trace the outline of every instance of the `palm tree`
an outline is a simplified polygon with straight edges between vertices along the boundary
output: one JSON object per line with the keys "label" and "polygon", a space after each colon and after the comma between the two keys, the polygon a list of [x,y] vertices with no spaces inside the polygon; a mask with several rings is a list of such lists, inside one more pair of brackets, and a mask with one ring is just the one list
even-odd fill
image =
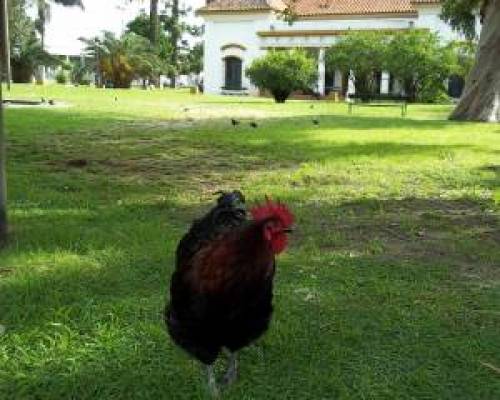
{"label": "palm tree", "polygon": [[[36,0],[37,13],[36,28],[40,35],[43,49],[45,42],[45,38],[46,24],[50,21],[51,15],[51,11],[50,4],[48,0]],[[83,9],[83,4],[81,0],[53,0],[57,4],[61,4],[65,6],[79,6]]]}
{"label": "palm tree", "polygon": [[113,84],[114,88],[129,88],[133,79],[152,79],[167,69],[167,66],[161,59],[150,43],[148,39],[133,33],[128,33],[119,38],[110,32],[104,32],[103,36],[90,39],[79,38],[86,46],[85,50],[87,55],[91,57],[94,61],[94,67],[100,80],[104,80]]}
{"label": "palm tree", "polygon": [[50,22],[51,16],[51,11],[50,4],[45,0],[37,0],[37,18],[35,22],[35,27],[37,31],[40,35],[41,44],[43,49],[45,49],[45,41],[46,23]]}
{"label": "palm tree", "polygon": [[[45,49],[45,42],[46,24],[50,21],[51,15],[51,11],[50,2],[47,0],[33,0],[36,2],[37,12],[37,18],[35,22],[36,29],[40,36],[41,41],[42,49]],[[61,4],[65,6],[78,6],[83,8],[82,0],[52,0],[57,4]],[[37,76],[37,83],[43,83],[45,78],[45,70],[43,66],[41,71],[39,71],[40,76]]]}

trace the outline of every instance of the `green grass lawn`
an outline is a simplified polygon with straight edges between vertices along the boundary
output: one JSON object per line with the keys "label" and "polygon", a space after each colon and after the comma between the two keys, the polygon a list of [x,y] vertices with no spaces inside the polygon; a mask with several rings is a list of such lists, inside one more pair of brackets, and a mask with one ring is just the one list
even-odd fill
{"label": "green grass lawn", "polygon": [[[399,108],[362,108],[349,117],[346,105],[321,102],[291,102],[279,106],[266,99],[199,96],[169,91],[119,91],[78,88],[15,86],[10,98],[53,98],[64,107],[7,109],[11,243],[0,255],[0,323],[6,330],[0,338],[0,399],[201,399],[207,396],[202,369],[169,342],[161,316],[166,297],[176,244],[192,220],[210,207],[215,190],[239,188],[254,202],[268,195],[286,201],[297,215],[297,229],[288,252],[279,258],[273,325],[265,337],[242,352],[241,379],[223,395],[223,399],[500,399],[500,346],[500,125],[454,123],[445,120],[451,106],[410,106],[408,119],[399,118]],[[231,116],[243,121],[238,128],[230,126]],[[312,125],[312,116],[320,118],[320,127]],[[253,119],[260,124],[256,130],[248,125]]]}

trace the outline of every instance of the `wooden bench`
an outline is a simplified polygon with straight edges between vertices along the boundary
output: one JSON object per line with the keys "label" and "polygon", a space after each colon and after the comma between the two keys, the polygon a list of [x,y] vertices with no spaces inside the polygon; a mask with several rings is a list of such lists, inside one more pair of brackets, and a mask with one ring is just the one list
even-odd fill
{"label": "wooden bench", "polygon": [[394,106],[401,107],[401,116],[405,118],[407,114],[408,104],[409,99],[407,96],[384,94],[353,94],[349,96],[349,107],[348,105],[349,114],[352,114],[354,106],[380,106],[384,107],[389,106]]}

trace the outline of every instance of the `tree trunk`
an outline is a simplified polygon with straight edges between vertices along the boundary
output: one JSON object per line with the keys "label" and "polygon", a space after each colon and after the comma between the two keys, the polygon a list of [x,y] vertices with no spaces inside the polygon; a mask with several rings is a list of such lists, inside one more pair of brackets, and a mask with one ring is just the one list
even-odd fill
{"label": "tree trunk", "polygon": [[[157,50],[159,43],[159,19],[158,10],[159,0],[150,0],[150,41],[153,47]],[[157,87],[159,87],[160,80],[159,77],[155,77],[150,81]]]}
{"label": "tree trunk", "polygon": [[150,0],[150,40],[153,46],[157,46],[159,41],[159,25],[158,8],[159,0]]}
{"label": "tree trunk", "polygon": [[[8,226],[7,219],[7,201],[6,166],[6,152],[3,111],[3,96],[2,89],[3,75],[4,67],[7,72],[7,80],[11,79],[8,72],[9,64],[7,63],[0,63],[0,247],[6,243]],[[0,40],[3,44],[3,52],[2,57],[9,54],[9,44],[8,23],[7,0],[0,0],[1,12],[0,11],[1,21],[3,27]]]}
{"label": "tree trunk", "polygon": [[276,103],[285,103],[291,93],[289,90],[273,90],[272,93],[274,99]]}
{"label": "tree trunk", "polygon": [[475,64],[467,79],[463,94],[457,106],[450,117],[453,120],[462,120],[492,122],[500,122],[500,0],[491,0],[484,11],[483,27],[481,33]]}
{"label": "tree trunk", "polygon": [[175,88],[176,86],[177,64],[178,60],[179,44],[180,37],[179,14],[179,0],[173,0],[172,5],[172,28],[171,37],[172,49],[171,60],[173,71],[170,77],[170,84],[171,88]]}
{"label": "tree trunk", "polygon": [[7,199],[6,192],[7,188],[6,181],[6,164],[5,160],[6,156],[5,145],[5,138],[4,125],[3,110],[2,81],[0,78],[0,248],[6,242],[7,236],[7,230],[8,226],[7,219]]}

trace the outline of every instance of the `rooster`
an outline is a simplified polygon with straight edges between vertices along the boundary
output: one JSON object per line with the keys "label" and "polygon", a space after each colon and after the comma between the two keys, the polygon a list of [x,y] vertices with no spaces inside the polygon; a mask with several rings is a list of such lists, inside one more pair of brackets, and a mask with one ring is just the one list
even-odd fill
{"label": "rooster", "polygon": [[[240,192],[221,195],[217,206],[202,219],[195,222],[191,229],[181,241],[177,250],[176,268],[171,280],[170,303],[165,310],[165,319],[169,333],[175,343],[206,366],[209,390],[216,397],[219,392],[213,366],[222,350],[229,352],[229,364],[223,379],[223,385],[229,385],[237,378],[238,372],[237,352],[254,341],[267,331],[272,315],[273,280],[275,272],[275,256],[286,249],[294,218],[286,205],[269,200],[250,209],[251,220],[242,217],[244,199]],[[213,215],[218,215],[221,209],[227,218],[221,220],[224,224],[214,223]]]}

